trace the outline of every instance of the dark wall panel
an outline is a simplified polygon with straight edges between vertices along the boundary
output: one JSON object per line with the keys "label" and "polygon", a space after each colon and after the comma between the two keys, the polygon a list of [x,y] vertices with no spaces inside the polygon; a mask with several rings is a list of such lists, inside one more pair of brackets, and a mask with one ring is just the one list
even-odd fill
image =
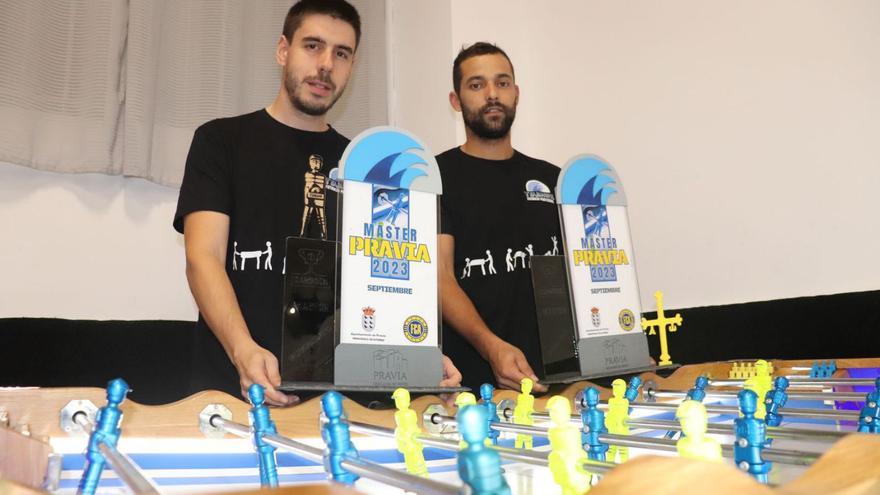
{"label": "dark wall panel", "polygon": [[[189,373],[194,323],[182,321],[93,321],[21,318],[0,320],[0,386],[105,386],[111,378],[122,377],[132,386],[131,400],[149,404],[167,403],[185,397]],[[873,291],[730,305],[671,310],[667,313],[680,312],[685,320],[682,328],[668,336],[673,361],[684,364],[721,360],[768,358],[793,359],[822,359],[880,356],[880,291]],[[659,356],[659,341],[656,336],[649,336],[652,356]],[[645,317],[655,318],[654,312]]]}

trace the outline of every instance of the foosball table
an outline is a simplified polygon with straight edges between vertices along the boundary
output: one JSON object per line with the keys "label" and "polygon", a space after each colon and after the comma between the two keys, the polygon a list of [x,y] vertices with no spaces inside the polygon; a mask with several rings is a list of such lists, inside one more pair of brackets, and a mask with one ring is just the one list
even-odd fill
{"label": "foosball table", "polygon": [[480,398],[467,393],[452,397],[422,396],[413,399],[401,388],[393,396],[395,408],[370,410],[333,391],[289,408],[265,408],[259,386],[251,389],[251,403],[211,390],[172,404],[151,407],[124,400],[127,389],[123,381],[113,381],[107,390],[88,388],[0,388],[0,493],[194,493],[245,492],[271,488],[298,493],[501,493],[549,495],[555,493],[716,493],[841,494],[880,493],[880,441],[877,409],[880,359],[844,359],[832,364],[807,361],[723,362],[684,366],[664,377],[651,373],[622,377],[607,388],[588,382],[554,386],[547,395],[532,398],[526,385],[521,392],[483,387]]}

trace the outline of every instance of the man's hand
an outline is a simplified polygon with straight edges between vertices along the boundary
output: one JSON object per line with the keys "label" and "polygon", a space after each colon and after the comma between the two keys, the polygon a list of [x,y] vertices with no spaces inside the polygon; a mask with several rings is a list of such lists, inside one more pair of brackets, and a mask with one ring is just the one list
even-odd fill
{"label": "man's hand", "polygon": [[265,397],[268,404],[276,406],[287,406],[295,404],[300,400],[295,396],[289,396],[276,389],[281,383],[278,360],[271,352],[254,343],[250,343],[240,350],[236,350],[233,354],[232,359],[240,378],[241,394],[248,401],[248,388],[254,383],[262,385],[265,389]]}
{"label": "man's hand", "polygon": [[459,285],[454,270],[454,262],[455,242],[454,237],[448,234],[440,234],[438,238],[438,253],[442,315],[444,320],[452,326],[463,337],[490,363],[498,385],[505,388],[521,391],[520,380],[527,377],[534,381],[534,390],[538,392],[546,391],[546,387],[538,383],[537,378],[520,350],[499,338],[484,322],[472,302]]}
{"label": "man's hand", "polygon": [[184,236],[187,266],[186,271],[191,290],[201,313],[238,371],[242,396],[247,399],[247,389],[253,382],[264,386],[266,400],[273,405],[291,405],[299,401],[296,397],[289,397],[274,388],[280,385],[279,363],[274,355],[254,342],[241,312],[236,295],[224,267],[230,220],[226,214],[210,211],[199,211],[188,214],[184,219]]}
{"label": "man's hand", "polygon": [[456,368],[451,359],[445,355],[442,355],[443,377],[438,386],[441,387],[460,387],[462,376],[459,370]]}
{"label": "man's hand", "polygon": [[522,378],[531,378],[534,383],[534,391],[543,392],[547,390],[545,386],[540,384],[537,377],[531,368],[526,358],[520,349],[500,339],[496,339],[494,343],[490,345],[486,352],[486,356],[495,376],[497,384],[503,388],[520,391]]}

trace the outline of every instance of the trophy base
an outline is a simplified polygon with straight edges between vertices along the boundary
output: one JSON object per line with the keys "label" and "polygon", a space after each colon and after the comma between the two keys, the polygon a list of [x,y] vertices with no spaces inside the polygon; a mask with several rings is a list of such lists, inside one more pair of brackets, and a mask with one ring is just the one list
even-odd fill
{"label": "trophy base", "polygon": [[[353,385],[338,385],[327,382],[310,382],[284,381],[278,389],[282,391],[294,393],[302,391],[316,391],[320,392],[332,390],[342,392],[387,392],[391,393],[399,387],[393,386]],[[452,393],[470,391],[468,387],[425,387],[418,386],[414,387],[404,387],[412,394],[435,394]]]}

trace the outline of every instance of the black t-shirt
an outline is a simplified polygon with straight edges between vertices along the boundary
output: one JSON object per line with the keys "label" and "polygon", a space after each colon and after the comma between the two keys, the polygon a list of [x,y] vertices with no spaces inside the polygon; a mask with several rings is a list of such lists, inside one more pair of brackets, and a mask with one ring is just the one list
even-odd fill
{"label": "black t-shirt", "polygon": [[[509,160],[486,160],[467,155],[456,147],[436,156],[443,180],[441,231],[455,238],[454,265],[459,284],[472,301],[483,320],[496,335],[522,350],[536,374],[541,377],[543,373],[530,269],[530,255],[562,254],[558,211],[553,193],[559,173],[558,167],[516,152]],[[464,385],[475,389],[485,382],[494,383],[494,377],[488,363],[477,352],[448,322],[444,327],[443,348],[462,373]]]}
{"label": "black t-shirt", "polygon": [[[229,215],[230,223],[226,260],[226,269],[251,335],[258,344],[280,356],[282,331],[283,275],[285,268],[285,238],[289,236],[336,239],[337,192],[342,182],[336,180],[338,162],[349,141],[331,128],[323,132],[312,132],[295,129],[277,121],[263,109],[249,114],[210,121],[196,129],[187,159],[185,172],[173,225],[178,232],[183,232],[183,219],[189,213],[208,210]],[[191,392],[212,388],[226,391],[237,396],[240,390],[237,372],[200,314],[195,335]]]}

